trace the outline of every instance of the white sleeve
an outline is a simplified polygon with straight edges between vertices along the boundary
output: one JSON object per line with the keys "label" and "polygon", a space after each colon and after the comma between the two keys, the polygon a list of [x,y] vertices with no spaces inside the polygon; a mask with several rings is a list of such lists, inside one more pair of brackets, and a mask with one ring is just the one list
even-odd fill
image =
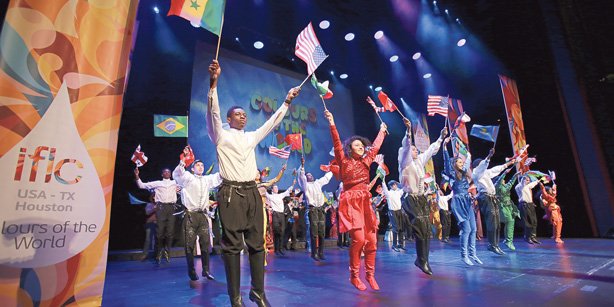
{"label": "white sleeve", "polygon": [[217,88],[209,89],[208,98],[208,106],[206,116],[206,121],[208,133],[211,140],[214,144],[218,144],[219,141],[223,132],[220,110],[218,96],[217,92]]}

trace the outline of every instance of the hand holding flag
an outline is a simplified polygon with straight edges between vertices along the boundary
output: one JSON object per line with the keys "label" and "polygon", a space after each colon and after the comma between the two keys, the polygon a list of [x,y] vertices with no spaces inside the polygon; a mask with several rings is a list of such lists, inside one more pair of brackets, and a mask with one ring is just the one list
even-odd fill
{"label": "hand holding flag", "polygon": [[180,161],[184,161],[183,162],[187,168],[191,164],[195,161],[195,157],[193,151],[190,146],[189,143],[183,150],[183,151],[180,155]]}

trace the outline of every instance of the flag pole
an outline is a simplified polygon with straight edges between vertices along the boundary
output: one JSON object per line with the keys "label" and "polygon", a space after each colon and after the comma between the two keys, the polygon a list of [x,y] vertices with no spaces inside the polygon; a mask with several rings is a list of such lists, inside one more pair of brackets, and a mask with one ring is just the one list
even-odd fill
{"label": "flag pole", "polygon": [[310,78],[313,73],[311,74],[310,74],[303,80],[299,86],[299,89],[301,89],[305,82]]}
{"label": "flag pole", "polygon": [[325,111],[329,111],[328,110],[323,97],[322,95],[319,95],[322,101]]}
{"label": "flag pole", "polygon": [[215,59],[217,62],[218,58],[221,41],[221,37],[223,28],[224,20],[224,14],[222,14],[222,16],[220,26],[220,32],[218,36],[218,40],[217,45]]}

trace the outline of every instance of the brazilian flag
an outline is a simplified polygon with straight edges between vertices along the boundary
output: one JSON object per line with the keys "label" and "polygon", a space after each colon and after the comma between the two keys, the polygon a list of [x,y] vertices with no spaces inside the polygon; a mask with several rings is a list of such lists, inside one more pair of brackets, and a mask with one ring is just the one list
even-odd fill
{"label": "brazilian flag", "polygon": [[154,114],[154,137],[188,137],[188,116],[184,116],[164,115]]}

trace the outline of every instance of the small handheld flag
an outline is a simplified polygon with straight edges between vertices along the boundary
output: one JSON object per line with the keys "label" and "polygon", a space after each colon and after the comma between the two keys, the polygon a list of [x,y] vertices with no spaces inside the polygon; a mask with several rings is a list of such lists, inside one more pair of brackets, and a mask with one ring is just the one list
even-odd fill
{"label": "small handheld flag", "polygon": [[185,151],[180,154],[180,160],[184,162],[185,166],[187,167],[192,164],[195,160],[195,157],[192,149],[189,144],[188,144],[184,150]]}
{"label": "small handheld flag", "polygon": [[290,155],[291,151],[290,150],[291,145],[288,145],[281,149],[278,148],[273,146],[269,146],[269,154],[271,154],[273,156],[283,159],[288,159]]}
{"label": "small handheld flag", "polygon": [[327,57],[327,56],[322,48],[318,39],[316,36],[311,21],[306,28],[299,34],[296,40],[295,51],[295,55],[299,58],[303,60],[307,65],[307,69],[308,75],[311,75],[317,68]]}
{"label": "small handheld flag", "polygon": [[472,127],[470,134],[471,135],[478,138],[492,142],[496,142],[498,134],[499,128],[499,126],[485,126],[474,124]]}
{"label": "small handheld flag", "polygon": [[427,106],[427,112],[429,116],[434,116],[436,113],[444,117],[448,116],[449,101],[449,97],[436,95],[428,95]]}
{"label": "small handheld flag", "polygon": [[131,158],[131,161],[135,163],[137,168],[143,166],[148,160],[149,159],[145,156],[144,152],[141,151],[141,148],[140,143],[135,150]]}
{"label": "small handheld flag", "polygon": [[294,150],[302,150],[303,146],[302,141],[302,137],[300,133],[295,133],[297,134],[290,134],[286,135],[285,140],[285,142],[289,145],[291,145],[291,148]]}
{"label": "small handheld flag", "polygon": [[324,99],[329,99],[333,97],[333,93],[329,88],[329,82],[328,80],[321,83],[319,82],[318,81],[315,75],[316,74],[312,74],[311,79],[311,83],[313,87],[317,90],[319,95]]}
{"label": "small handheld flag", "polygon": [[399,109],[397,107],[394,103],[388,96],[384,91],[379,91],[378,96],[379,101],[381,102],[385,110],[386,111],[393,112]]}

